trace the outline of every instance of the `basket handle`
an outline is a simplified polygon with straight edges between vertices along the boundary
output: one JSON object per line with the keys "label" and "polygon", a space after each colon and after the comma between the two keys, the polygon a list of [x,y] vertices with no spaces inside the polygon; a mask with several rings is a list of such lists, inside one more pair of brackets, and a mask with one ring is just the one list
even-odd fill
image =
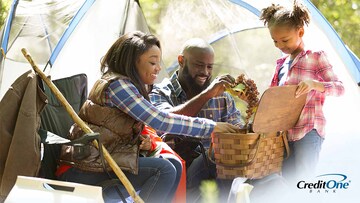
{"label": "basket handle", "polygon": [[208,158],[213,164],[218,165],[225,167],[239,168],[251,165],[254,161],[257,156],[259,147],[261,142],[264,138],[265,137],[262,133],[260,136],[259,134],[259,140],[257,141],[255,154],[254,155],[252,159],[245,163],[237,165],[236,166],[222,163],[216,163],[215,160],[212,159],[211,154],[213,146],[213,143],[211,142],[208,152]]}
{"label": "basket handle", "polygon": [[288,144],[287,135],[287,131],[283,132],[281,132],[281,133],[283,140],[286,152],[286,158],[284,159],[288,159],[290,155],[290,149]]}

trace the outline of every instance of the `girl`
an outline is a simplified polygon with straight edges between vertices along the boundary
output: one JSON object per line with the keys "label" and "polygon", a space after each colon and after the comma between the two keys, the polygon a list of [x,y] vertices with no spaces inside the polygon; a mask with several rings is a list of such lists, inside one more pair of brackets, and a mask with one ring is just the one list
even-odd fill
{"label": "girl", "polygon": [[307,50],[303,41],[304,31],[304,24],[308,25],[310,21],[310,14],[306,7],[298,2],[294,1],[293,8],[288,9],[280,5],[273,4],[267,8],[263,9],[260,18],[268,28],[275,45],[278,48],[286,55],[277,60],[276,70],[270,86],[293,85],[298,85],[295,95],[296,98],[303,94],[307,94],[307,101],[296,125],[288,131],[288,138],[291,151],[290,157],[284,161],[283,168],[283,176],[290,181],[297,181],[305,177],[310,178],[314,175],[320,152],[322,143],[325,137],[325,119],[322,110],[325,98],[327,95],[339,96],[343,94],[344,88],[342,84],[335,75],[324,51],[317,51]]}

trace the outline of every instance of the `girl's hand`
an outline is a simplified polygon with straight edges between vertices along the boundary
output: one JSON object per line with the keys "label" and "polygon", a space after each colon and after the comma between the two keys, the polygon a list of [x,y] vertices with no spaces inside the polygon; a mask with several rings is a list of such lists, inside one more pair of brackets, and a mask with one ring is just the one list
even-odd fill
{"label": "girl's hand", "polygon": [[322,92],[324,91],[324,87],[322,83],[316,81],[310,80],[307,80],[300,82],[297,87],[295,94],[296,99],[297,98],[304,94],[308,93],[312,90],[314,90]]}
{"label": "girl's hand", "polygon": [[140,150],[150,150],[151,148],[151,141],[150,136],[146,135],[143,135],[143,133],[140,137],[141,142],[140,147],[139,145]]}

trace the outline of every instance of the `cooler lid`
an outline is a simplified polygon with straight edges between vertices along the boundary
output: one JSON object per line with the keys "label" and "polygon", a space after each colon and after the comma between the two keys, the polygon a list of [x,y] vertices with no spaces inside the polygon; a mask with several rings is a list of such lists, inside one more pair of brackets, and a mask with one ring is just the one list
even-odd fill
{"label": "cooler lid", "polygon": [[287,85],[285,86],[280,86],[272,87],[266,90],[261,97],[258,108],[254,116],[253,129],[255,133],[261,133],[283,131],[287,130],[291,128],[296,124],[304,106],[306,101],[307,94],[302,95],[298,98],[295,98],[296,85]]}

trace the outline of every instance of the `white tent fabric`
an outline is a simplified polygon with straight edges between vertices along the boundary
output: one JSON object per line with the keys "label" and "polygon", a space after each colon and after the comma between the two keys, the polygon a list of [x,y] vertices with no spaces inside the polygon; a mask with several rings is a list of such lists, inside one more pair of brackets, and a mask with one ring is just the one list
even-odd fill
{"label": "white tent fabric", "polygon": [[[2,33],[1,46],[5,50],[6,58],[0,56],[0,100],[13,81],[30,67],[21,54],[21,47],[27,48],[41,69],[47,66],[46,72],[51,75],[52,79],[57,79],[80,73],[87,73],[90,88],[100,74],[99,70],[101,58],[112,43],[122,34],[132,30],[141,30],[149,33],[142,11],[135,0],[39,0],[35,1],[15,0],[12,8],[17,9],[11,25],[9,20]],[[180,0],[168,0],[169,4],[160,17],[159,24],[156,28],[156,35],[161,39],[164,65],[169,68],[163,68],[159,81],[164,77],[168,77],[176,68],[176,57],[180,50],[182,44],[191,37],[201,37],[212,43],[216,52],[214,75],[228,73],[235,76],[242,73],[255,80],[261,93],[267,88],[274,70],[275,60],[282,55],[274,46],[267,29],[258,18],[261,9],[274,2],[289,5],[294,1],[290,0],[271,1],[267,0],[200,0],[187,4]],[[359,159],[357,146],[360,145],[358,118],[360,114],[360,91],[357,84],[360,80],[360,68],[355,65],[360,64],[359,60],[351,55],[344,44],[330,25],[317,9],[313,6],[309,0],[304,0],[312,15],[312,20],[309,27],[305,28],[305,43],[308,48],[325,50],[334,67],[335,71],[343,82],[346,90],[345,96],[339,97],[328,97],[324,109],[328,121],[327,128],[327,137],[324,143],[319,165],[319,174],[332,173],[346,174],[352,181],[348,190],[340,190],[335,194],[318,194],[320,201],[333,202],[355,202],[360,200],[355,191],[360,189]],[[3,47],[7,28],[11,28],[7,46]],[[315,197],[307,193],[311,202]],[[74,16],[79,18],[74,22]],[[72,29],[73,24],[77,25]]]}
{"label": "white tent fabric", "polygon": [[[141,30],[148,33],[146,22],[142,19],[142,15],[141,11],[135,2],[129,0],[128,5],[124,1],[112,0],[106,0],[106,4],[104,1],[95,1],[94,5],[90,8],[89,12],[78,25],[79,29],[75,29],[60,53],[52,68],[51,74],[54,79],[73,75],[79,72],[87,73],[90,88],[100,76],[100,60],[109,48],[120,35],[132,30]],[[67,72],[62,71],[64,67],[69,67]]]}
{"label": "white tent fabric", "polygon": [[[46,67],[46,73],[51,75],[52,79],[57,79],[66,77],[81,73],[86,73],[88,77],[89,88],[100,75],[100,60],[112,43],[121,35],[131,30],[140,30],[144,32],[149,32],[147,25],[141,10],[137,2],[133,0],[122,1],[116,0],[80,0],[76,1],[66,0],[46,0],[36,1],[14,0],[16,10],[10,32],[8,46],[3,48],[6,52],[6,58],[1,57],[0,62],[0,98],[2,98],[8,88],[19,75],[31,68],[22,55],[21,48],[27,48],[34,60],[41,69]],[[74,16],[80,16],[81,18],[74,20]]]}
{"label": "white tent fabric", "polygon": [[[61,1],[46,4],[46,1],[38,1],[34,2],[26,1],[13,1],[9,16],[3,29],[1,41],[1,48],[6,55],[6,59],[1,56],[0,61],[0,97],[1,99],[9,87],[16,78],[31,68],[21,52],[21,48],[26,48],[31,54],[35,62],[42,68],[44,67],[49,59],[51,54],[60,38],[70,22],[71,18],[76,14],[76,12],[84,2],[78,1],[72,3]],[[7,36],[6,31],[9,31]]]}

